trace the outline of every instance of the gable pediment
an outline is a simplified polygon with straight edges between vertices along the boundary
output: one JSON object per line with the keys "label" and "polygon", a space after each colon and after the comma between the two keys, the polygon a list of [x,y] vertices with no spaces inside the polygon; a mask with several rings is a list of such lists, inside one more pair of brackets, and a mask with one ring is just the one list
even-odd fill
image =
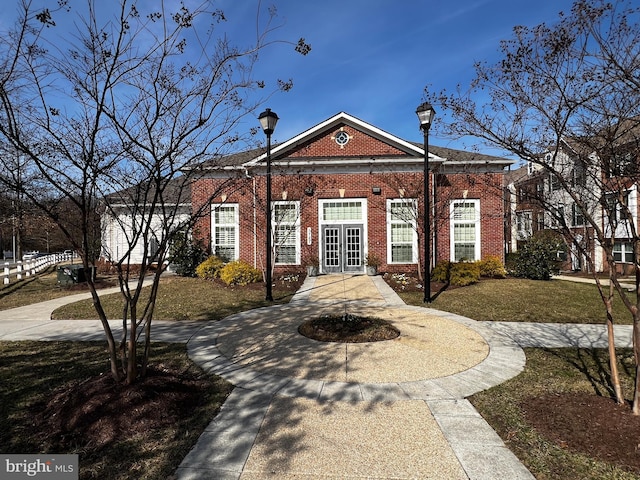
{"label": "gable pediment", "polygon": [[282,152],[277,153],[275,159],[284,157],[297,158],[321,158],[336,157],[340,158],[351,157],[388,157],[419,156],[412,152],[408,153],[392,143],[376,137],[371,132],[342,123],[292,146],[292,148]]}
{"label": "gable pediment", "polygon": [[[399,138],[346,113],[342,112],[327,120],[278,145],[272,149],[272,163],[289,165],[308,166],[329,165],[335,166],[362,163],[369,164],[383,162],[421,162],[423,158],[423,148]],[[248,167],[260,166],[267,157],[263,154],[244,165]],[[430,154],[434,162],[445,160]]]}

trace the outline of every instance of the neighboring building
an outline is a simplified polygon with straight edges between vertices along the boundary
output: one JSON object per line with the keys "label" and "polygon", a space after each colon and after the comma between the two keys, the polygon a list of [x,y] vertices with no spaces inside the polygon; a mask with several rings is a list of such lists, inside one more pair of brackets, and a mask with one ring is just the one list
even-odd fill
{"label": "neighboring building", "polygon": [[[186,225],[191,217],[191,194],[190,185],[179,178],[170,182],[164,192],[161,200],[154,198],[153,192],[145,193],[133,188],[110,195],[105,201],[110,208],[104,208],[101,217],[101,256],[104,260],[115,263],[124,260],[124,264],[139,265],[146,257],[148,261],[153,262],[159,246],[167,234]],[[156,201],[154,214],[150,215],[147,206]],[[152,228],[145,229],[148,221]],[[146,229],[147,237],[143,234]]]}
{"label": "neighboring building", "polygon": [[[321,273],[340,272],[363,273],[367,254],[380,258],[380,270],[386,272],[414,272],[422,264],[423,182],[424,154],[422,145],[406,141],[343,112],[272,148],[272,222],[276,271],[302,271],[305,266],[318,261]],[[438,260],[478,260],[492,255],[504,260],[504,226],[503,179],[505,168],[514,162],[507,159],[438,147],[430,147],[429,153],[432,200],[433,265]],[[192,184],[192,210],[202,213],[193,232],[210,246],[211,251],[226,260],[242,259],[261,269],[265,266],[266,194],[266,155],[262,149],[221,158],[198,166],[199,179]]]}
{"label": "neighboring building", "polygon": [[[631,150],[626,143],[621,143],[614,148],[604,149],[608,157],[599,158],[593,149],[581,143],[564,140],[557,151],[544,153],[540,161],[514,170],[506,175],[506,200],[507,216],[510,227],[507,231],[508,251],[517,251],[518,247],[532,235],[541,230],[556,230],[564,236],[568,253],[564,267],[568,270],[580,270],[601,272],[605,270],[605,253],[593,227],[586,219],[591,217],[602,233],[601,240],[613,244],[613,256],[621,272],[632,271],[635,259],[633,246],[637,239],[635,232],[639,214],[637,166],[637,143],[633,140]],[[586,260],[587,255],[592,261],[592,268]]]}

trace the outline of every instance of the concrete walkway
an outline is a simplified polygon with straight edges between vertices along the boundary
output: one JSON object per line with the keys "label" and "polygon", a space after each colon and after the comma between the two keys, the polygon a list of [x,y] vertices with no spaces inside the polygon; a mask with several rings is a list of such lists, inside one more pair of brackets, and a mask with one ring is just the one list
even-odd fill
{"label": "concrete walkway", "polygon": [[[568,346],[600,347],[606,345],[606,331],[603,325],[565,325],[482,322],[427,308],[406,306],[380,277],[328,275],[308,279],[289,304],[259,309],[231,316],[219,322],[154,322],[155,340],[185,342],[191,357],[205,369],[228,379],[236,388],[176,472],[176,479],[341,479],[348,478],[387,479],[533,479],[531,475],[465,398],[513,377],[523,370],[525,359],[521,346],[559,347]],[[0,340],[99,340],[104,337],[98,321],[50,321],[51,312],[62,304],[86,298],[86,293],[18,309],[0,311]],[[297,328],[307,318],[346,313],[381,317],[396,325],[402,333],[396,340],[366,344],[337,344],[317,342],[298,335]],[[617,345],[630,346],[630,327],[617,327]]]}
{"label": "concrete walkway", "polygon": [[[529,479],[533,477],[465,398],[519,374],[526,360],[520,347],[511,339],[473,320],[430,309],[406,306],[380,277],[328,275],[308,279],[290,304],[245,312],[202,328],[188,344],[189,356],[204,368],[229,380],[237,387],[176,473],[179,480],[208,479],[388,478],[401,479]],[[317,342],[297,334],[297,327],[306,319],[327,314],[338,315],[345,312],[384,318],[398,327],[402,333],[397,340],[364,344],[338,344]]]}

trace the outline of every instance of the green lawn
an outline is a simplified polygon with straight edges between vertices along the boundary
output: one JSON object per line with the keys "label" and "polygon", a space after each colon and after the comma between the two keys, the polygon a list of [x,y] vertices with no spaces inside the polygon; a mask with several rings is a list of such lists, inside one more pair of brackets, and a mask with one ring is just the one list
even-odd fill
{"label": "green lawn", "polygon": [[[638,480],[639,476],[631,472],[613,459],[637,456],[638,432],[625,432],[612,443],[610,432],[616,433],[633,420],[635,429],[639,419],[631,416],[629,406],[621,407],[626,414],[621,417],[612,415],[615,405],[612,399],[600,410],[586,410],[589,397],[599,396],[610,400],[611,390],[608,380],[607,352],[603,349],[530,349],[525,349],[527,360],[525,369],[520,375],[502,384],[472,396],[470,401],[538,480]],[[583,410],[582,418],[563,418],[573,431],[560,441],[555,441],[533,428],[525,413],[532,403],[542,396],[552,396],[574,407],[573,412]],[[618,350],[621,367],[621,380],[627,399],[631,399],[633,391],[633,358],[631,350]],[[597,444],[601,454],[592,454],[593,450],[586,451],[578,447],[585,442]],[[551,408],[536,409],[537,416],[546,416],[555,413]]]}
{"label": "green lawn", "polygon": [[[270,305],[265,299],[265,291],[263,282],[244,286],[228,286],[222,283],[199,279],[171,276],[162,279],[159,287],[154,318],[161,320],[219,320],[234,313]],[[91,300],[85,300],[64,306],[53,312],[53,319],[90,319],[97,317]],[[276,280],[273,295],[275,303],[287,303],[298,288],[298,283]],[[122,318],[122,301],[120,293],[102,296],[102,306],[110,319]],[[146,302],[148,297],[144,296],[140,300]]]}
{"label": "green lawn", "polygon": [[[595,285],[559,280],[539,281],[515,278],[489,280],[485,279],[476,284],[461,288],[447,289],[437,296],[430,306],[434,308],[454,313],[481,321],[529,322],[558,323],[605,323],[606,314],[603,303]],[[631,324],[631,316],[617,296],[614,302],[615,322],[622,324]],[[423,294],[419,292],[400,293],[401,298],[408,304],[423,306]]]}

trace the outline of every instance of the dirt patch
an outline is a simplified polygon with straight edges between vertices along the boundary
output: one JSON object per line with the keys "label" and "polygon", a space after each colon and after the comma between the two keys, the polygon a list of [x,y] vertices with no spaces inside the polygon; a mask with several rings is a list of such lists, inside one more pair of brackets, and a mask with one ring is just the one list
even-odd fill
{"label": "dirt patch", "polygon": [[349,314],[340,316],[328,316],[310,320],[302,324],[298,329],[299,333],[306,337],[319,341],[328,342],[353,343],[361,343],[382,341],[389,340],[396,338],[400,335],[400,331],[388,322],[379,318],[371,317],[364,317]]}
{"label": "dirt patch", "polygon": [[569,393],[567,394],[553,394],[529,399],[521,405],[528,422],[539,432],[562,448],[577,453],[582,453],[619,466],[640,475],[640,416],[633,416],[629,405],[618,405],[611,399],[587,393]]}

